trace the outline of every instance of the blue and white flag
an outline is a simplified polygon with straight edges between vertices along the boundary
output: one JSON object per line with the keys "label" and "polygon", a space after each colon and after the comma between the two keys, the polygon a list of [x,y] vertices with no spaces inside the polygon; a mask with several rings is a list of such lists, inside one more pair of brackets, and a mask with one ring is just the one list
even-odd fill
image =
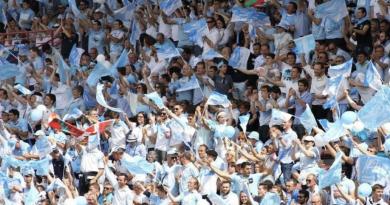
{"label": "blue and white flag", "polygon": [[56,48],[52,47],[54,54],[56,57],[58,61],[58,67],[57,71],[60,77],[60,80],[62,83],[66,83],[67,79],[67,72],[71,70],[69,66],[68,66],[60,53]]}
{"label": "blue and white flag", "polygon": [[116,108],[109,106],[104,97],[103,93],[104,85],[99,83],[97,84],[96,93],[96,99],[99,104],[104,107],[115,112],[122,113],[124,112],[119,108]]}
{"label": "blue and white flag", "polygon": [[319,17],[323,19],[323,18],[327,17],[332,19],[336,22],[340,21],[343,18],[348,15],[348,10],[346,6],[345,0],[332,0],[316,6],[315,12]]}
{"label": "blue and white flag", "polygon": [[205,60],[213,60],[215,58],[223,58],[223,56],[219,53],[213,49],[210,49],[208,50],[204,52],[203,51],[202,58]]}
{"label": "blue and white flag", "polygon": [[55,178],[49,186],[47,186],[46,191],[48,192],[53,191],[59,188],[66,188],[66,186],[59,178]]}
{"label": "blue and white flag", "polygon": [[376,131],[378,127],[387,122],[390,122],[390,115],[384,113],[390,113],[390,88],[387,86],[383,86],[358,112],[358,116],[361,122],[364,124],[365,128],[366,128],[372,131]]}
{"label": "blue and white flag", "polygon": [[267,192],[261,201],[260,205],[279,205],[281,204],[281,200],[279,195],[276,193],[271,192]]}
{"label": "blue and white flag", "polygon": [[139,156],[135,156],[129,160],[121,160],[122,165],[131,173],[134,174],[145,174],[152,173],[154,169],[154,164],[150,163],[144,159],[145,158]]}
{"label": "blue and white flag", "polygon": [[157,48],[157,56],[159,60],[166,59],[170,59],[174,57],[181,56],[180,52],[179,51],[174,45],[171,41],[163,43],[160,47]]}
{"label": "blue and white flag", "polygon": [[[96,135],[92,135],[88,136],[88,145],[87,145],[89,149],[91,149],[98,148],[100,145],[100,138],[99,134],[94,134]],[[97,130],[98,130],[98,128],[94,128]],[[99,133],[98,131],[97,133]]]}
{"label": "blue and white flag", "polygon": [[247,124],[248,124],[250,118],[250,114],[248,113],[249,114],[239,116],[239,120],[241,128],[242,128],[244,133],[246,133]]}
{"label": "blue and white flag", "polygon": [[208,31],[207,23],[205,19],[203,17],[202,19],[196,20],[194,20],[188,23],[183,24],[183,32],[187,34],[188,35],[188,39],[193,43],[201,47],[203,47],[203,37]]}
{"label": "blue and white flag", "polygon": [[337,140],[342,136],[345,135],[345,132],[341,119],[337,119],[335,123],[332,124],[329,128],[324,134],[322,137],[323,141],[325,142],[329,142]]}
{"label": "blue and white flag", "polygon": [[1,11],[0,18],[0,22],[4,24],[6,27],[8,24],[8,22],[5,9],[4,8],[0,8],[0,13]]}
{"label": "blue and white flag", "polygon": [[78,8],[75,0],[68,0],[68,3],[71,10],[75,17],[79,19],[84,19],[87,17],[83,14],[82,14]]}
{"label": "blue and white flag", "polygon": [[177,90],[176,88],[176,92],[180,92],[192,90],[196,89],[200,89],[200,86],[198,81],[196,77],[196,76],[192,75],[194,76],[191,76],[190,80],[184,83],[180,84],[180,86]]}
{"label": "blue and white flag", "polygon": [[271,117],[271,121],[274,126],[275,122],[277,124],[281,124],[281,123],[289,120],[294,116],[290,114],[279,110],[277,109],[272,109]]}
{"label": "blue and white flag", "polygon": [[76,45],[77,44],[74,44],[69,55],[69,60],[70,66],[75,67],[79,67],[80,65],[80,61],[81,57],[85,50],[81,48],[77,48]]}
{"label": "blue and white flag", "polygon": [[332,77],[336,77],[340,75],[343,75],[345,77],[349,77],[351,73],[353,63],[353,59],[351,58],[350,60],[342,64],[334,66],[330,66],[328,70],[328,74],[332,79]]}
{"label": "blue and white flag", "polygon": [[14,64],[2,64],[4,65],[0,65],[0,80],[6,80],[10,78],[16,77],[16,76],[20,75],[20,72],[18,66]]}
{"label": "blue and white flag", "polygon": [[48,175],[49,171],[49,169],[50,159],[47,157],[44,158],[39,160],[32,160],[27,163],[26,166],[33,168],[35,171],[36,169],[36,174],[40,176],[44,176]]}
{"label": "blue and white flag", "polygon": [[368,183],[372,185],[376,183],[381,183],[379,184],[385,185],[390,183],[390,160],[389,158],[374,156],[361,155],[363,156],[358,157],[356,164],[357,175],[357,179],[359,183]]}
{"label": "blue and white flag", "polygon": [[226,108],[230,106],[231,104],[231,103],[226,95],[224,95],[215,91],[213,91],[209,96],[207,101],[206,104],[211,105],[220,105]]}
{"label": "blue and white flag", "polygon": [[47,136],[42,136],[44,137],[41,137],[36,141],[35,146],[39,153],[39,155],[41,159],[44,158],[52,152],[52,146],[50,142],[49,141]]}
{"label": "blue and white flag", "polygon": [[124,67],[129,64],[128,53],[129,52],[125,49],[124,48],[121,54],[115,63],[113,64],[111,69],[116,71],[116,69],[120,67]]}
{"label": "blue and white flag", "polygon": [[131,33],[129,37],[129,42],[135,47],[136,47],[136,43],[140,36],[141,32],[139,28],[138,29],[138,24],[136,20],[134,18],[131,25]]}
{"label": "blue and white flag", "polygon": [[182,1],[180,0],[162,0],[160,3],[160,9],[168,16],[169,16],[173,13],[178,9],[183,6]]}
{"label": "blue and white flag", "polygon": [[80,118],[83,114],[83,112],[77,108],[76,107],[74,108],[64,115],[63,120],[63,121],[76,119]]}
{"label": "blue and white flag", "polygon": [[344,155],[340,152],[338,153],[337,154],[335,160],[329,169],[325,171],[326,170],[321,170],[318,176],[318,180],[319,184],[318,183],[319,189],[322,189],[338,183],[341,182],[342,161],[342,157]]}
{"label": "blue and white flag", "polygon": [[17,84],[13,87],[16,89],[24,95],[29,95],[33,93],[29,90],[29,89],[25,87],[20,84]]}
{"label": "blue and white flag", "polygon": [[246,68],[247,66],[248,59],[250,54],[250,50],[246,48],[242,47],[236,47],[230,57],[228,63],[228,65],[234,68]]}
{"label": "blue and white flag", "polygon": [[336,98],[338,95],[342,81],[343,81],[344,77],[343,75],[339,75],[339,76],[331,78],[328,79],[328,82],[322,94],[328,96],[327,100],[324,104],[323,107],[326,109],[335,107],[337,104],[337,102]]}
{"label": "blue and white flag", "polygon": [[309,105],[307,104],[306,103],[306,108],[304,112],[303,112],[299,118],[299,119],[301,123],[305,128],[308,134],[310,134],[312,130],[312,128],[317,127],[317,123],[315,118],[313,114]]}
{"label": "blue and white flag", "polygon": [[296,46],[297,53],[300,54],[308,54],[313,50],[314,50],[316,45],[314,37],[311,33],[310,35],[307,35],[300,38],[295,39],[294,42]]}
{"label": "blue and white flag", "polygon": [[270,22],[268,15],[262,12],[258,12],[256,9],[252,8],[245,8],[237,6],[236,6],[232,8],[232,17],[231,22],[246,22],[250,24],[255,24],[255,25],[271,23]]}
{"label": "blue and white flag", "polygon": [[158,106],[159,109],[163,109],[165,107],[164,103],[162,99],[157,92],[153,92],[151,93],[145,94],[146,97],[152,101],[153,101],[154,104]]}
{"label": "blue and white flag", "polygon": [[134,4],[128,4],[128,5],[114,11],[114,17],[123,21],[127,21],[133,18],[136,7],[136,5]]}
{"label": "blue and white flag", "polygon": [[90,74],[88,76],[86,83],[91,87],[97,86],[96,85],[99,81],[99,79],[103,76],[110,75],[113,73],[103,65],[99,63],[97,64],[96,64],[94,68]]}
{"label": "blue and white flag", "polygon": [[369,87],[375,90],[379,90],[382,85],[381,77],[372,61],[370,61],[365,74],[364,85],[364,86]]}
{"label": "blue and white flag", "polygon": [[36,205],[37,203],[40,199],[39,193],[34,186],[31,188],[26,192],[25,191],[23,195],[24,197],[24,204],[27,205]]}
{"label": "blue and white flag", "polygon": [[319,123],[325,131],[328,131],[329,129],[333,124],[334,123],[330,123],[327,119],[319,119],[319,121],[318,119]]}

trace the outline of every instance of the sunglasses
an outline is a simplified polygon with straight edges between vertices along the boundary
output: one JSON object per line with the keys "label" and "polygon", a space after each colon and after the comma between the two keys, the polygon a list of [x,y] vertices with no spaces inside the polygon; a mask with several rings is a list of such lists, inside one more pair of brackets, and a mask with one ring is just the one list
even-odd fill
{"label": "sunglasses", "polygon": [[162,113],[159,115],[166,115],[166,113]]}

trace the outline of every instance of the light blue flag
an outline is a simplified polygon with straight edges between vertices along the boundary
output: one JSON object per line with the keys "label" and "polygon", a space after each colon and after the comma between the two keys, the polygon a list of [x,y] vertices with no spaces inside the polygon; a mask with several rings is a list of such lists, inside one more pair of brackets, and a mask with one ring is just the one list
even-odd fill
{"label": "light blue flag", "polygon": [[87,17],[83,14],[82,14],[78,8],[75,0],[68,0],[68,3],[71,10],[75,17],[79,19],[84,19]]}
{"label": "light blue flag", "polygon": [[0,16],[0,20],[6,27],[8,24],[8,22],[5,10],[4,8],[1,8],[0,12],[1,12]]}
{"label": "light blue flag", "polygon": [[340,21],[343,18],[348,15],[348,10],[346,6],[345,0],[332,0],[316,6],[315,11],[315,12],[319,17],[323,19],[326,17],[333,19],[336,22]]}
{"label": "light blue flag", "polygon": [[19,84],[18,84],[14,86],[14,88],[21,92],[23,95],[29,95],[33,93],[30,91],[30,90],[23,86]]}
{"label": "light blue flag", "polygon": [[232,8],[232,15],[231,22],[245,22],[249,21],[249,12],[247,11],[248,10],[242,7],[236,6]]}
{"label": "light blue flag", "polygon": [[80,118],[83,114],[83,112],[77,108],[76,107],[74,108],[64,115],[63,120],[63,121],[76,119]]}
{"label": "light blue flag", "polygon": [[40,200],[39,193],[36,189],[37,188],[34,187],[30,188],[28,192],[24,192],[24,204],[27,205],[36,205],[39,200]]}
{"label": "light blue flag", "polygon": [[210,49],[208,50],[202,54],[202,58],[205,60],[213,60],[215,58],[223,58],[223,56],[218,52],[213,49]]}
{"label": "light blue flag", "polygon": [[328,82],[323,92],[324,95],[328,95],[327,101],[324,103],[323,107],[326,109],[335,107],[337,104],[336,98],[339,92],[340,87],[343,79],[344,79],[344,77],[343,75],[339,75],[339,76],[331,78],[329,78]]}
{"label": "light blue flag", "polygon": [[321,170],[319,174],[318,175],[319,189],[322,189],[338,183],[341,182],[342,161],[342,156],[343,156],[341,152],[340,152],[338,153],[337,154],[335,160],[329,169],[325,171],[326,170]]}
{"label": "light blue flag", "polygon": [[353,59],[351,58],[350,60],[342,64],[334,66],[330,66],[328,70],[328,74],[332,79],[332,77],[336,77],[340,75],[343,75],[345,77],[349,77],[351,73],[353,63]]}
{"label": "light blue flag", "polygon": [[183,24],[183,32],[187,34],[190,41],[195,44],[201,47],[203,47],[203,40],[202,38],[208,30],[207,23],[205,19],[203,17],[202,19],[196,20],[194,20],[188,23]]}
{"label": "light blue flag", "polygon": [[160,2],[160,9],[168,16],[169,16],[173,13],[179,8],[183,6],[182,1],[180,0],[164,0]]}
{"label": "light blue flag", "polygon": [[267,192],[261,201],[260,205],[279,205],[281,204],[281,200],[278,194],[276,193],[271,192]]}
{"label": "light blue flag", "polygon": [[257,27],[264,24],[269,24],[270,22],[268,15],[262,12],[258,12],[256,9],[252,8],[245,8],[237,6],[236,6],[232,8],[232,17],[231,22],[246,22],[253,25],[257,26]]}
{"label": "light blue flag", "polygon": [[233,53],[232,53],[228,62],[228,65],[232,66],[234,68],[239,68],[240,65],[241,51],[240,47],[236,47],[233,51]]}
{"label": "light blue flag", "polygon": [[151,93],[145,94],[146,97],[152,101],[153,101],[154,104],[158,106],[159,109],[163,109],[165,107],[164,103],[162,99],[157,92],[153,92]]}
{"label": "light blue flag", "polygon": [[124,112],[119,108],[116,108],[109,106],[104,97],[103,93],[104,85],[99,83],[97,86],[96,91],[96,99],[99,104],[104,107],[115,112],[122,113]]}
{"label": "light blue flag", "polygon": [[174,45],[171,41],[163,43],[160,47],[157,48],[157,55],[160,60],[163,59],[170,59],[174,57],[181,56],[180,52],[179,51]]}
{"label": "light blue flag", "polygon": [[296,47],[297,53],[300,54],[308,54],[313,50],[314,50],[316,45],[314,37],[312,34],[310,34],[294,40]]}
{"label": "light blue flag", "polygon": [[390,160],[389,158],[374,156],[361,155],[363,156],[358,157],[356,164],[357,176],[358,182],[361,183],[368,183],[372,185],[379,182],[382,184],[389,184],[390,182]]}
{"label": "light blue flag", "polygon": [[20,72],[18,66],[14,64],[2,64],[4,65],[0,65],[0,80],[6,80],[10,78],[16,77],[16,76],[20,75]]}
{"label": "light blue flag", "polygon": [[315,118],[311,110],[309,105],[306,104],[306,108],[304,112],[303,112],[299,118],[299,119],[301,123],[305,128],[307,133],[310,134],[312,130],[312,128],[317,127],[317,123]]}
{"label": "light blue flag", "polygon": [[213,205],[224,205],[227,203],[221,198],[222,197],[218,195],[214,192],[212,192],[207,195],[208,199],[212,202]]}
{"label": "light blue flag", "polygon": [[244,133],[246,132],[247,125],[249,121],[250,117],[250,116],[249,112],[248,114],[239,116],[239,120],[241,128],[242,128]]}
{"label": "light blue flag", "polygon": [[33,160],[29,161],[27,165],[25,166],[28,166],[36,170],[36,175],[40,176],[44,176],[48,175],[49,171],[50,159],[47,157],[44,158],[40,160]]}
{"label": "light blue flag", "polygon": [[390,113],[390,88],[387,86],[383,86],[363,107],[359,110],[358,115],[358,116],[360,120],[364,124],[366,128],[372,131],[376,131],[378,127],[387,122],[390,122],[390,115],[384,113]]}
{"label": "light blue flag", "polygon": [[63,83],[66,83],[67,79],[67,72],[68,70],[69,72],[70,68],[66,63],[62,57],[59,59],[58,66],[58,73],[60,77],[60,81]]}
{"label": "light blue flag", "polygon": [[102,64],[98,63],[99,64],[96,64],[94,68],[90,74],[89,75],[86,82],[90,87],[94,87],[99,81],[99,80],[102,76],[111,75],[112,71],[111,73],[110,69],[105,68]]}
{"label": "light blue flag", "polygon": [[114,17],[123,21],[127,21],[133,18],[136,7],[136,5],[132,3],[133,4],[128,4],[128,5],[114,11]]}
{"label": "light blue flag", "polygon": [[176,88],[176,92],[180,92],[192,90],[197,89],[199,88],[200,90],[200,86],[198,81],[196,77],[196,76],[193,75],[190,79],[190,80],[184,83],[180,84],[180,86],[177,90]]}
{"label": "light blue flag", "polygon": [[100,136],[97,134],[93,135],[88,136],[88,148],[92,149],[97,148],[100,146]]}
{"label": "light blue flag", "polygon": [[375,90],[379,90],[382,85],[381,78],[381,77],[372,61],[370,61],[365,74],[364,82],[364,86],[366,86],[371,88]]}
{"label": "light blue flag", "polygon": [[328,131],[329,129],[333,124],[334,123],[330,123],[327,119],[320,119],[318,120],[320,124],[325,131]]}
{"label": "light blue flag", "polygon": [[333,141],[338,139],[345,134],[345,131],[341,121],[341,119],[339,119],[334,123],[329,128],[324,134],[322,138],[323,138],[324,142],[328,142]]}
{"label": "light blue flag", "polygon": [[226,95],[219,93],[215,91],[213,91],[209,96],[207,101],[206,104],[211,105],[220,105],[226,108],[230,106],[231,104],[231,103]]}
{"label": "light blue flag", "polygon": [[119,67],[124,67],[129,64],[128,55],[128,51],[125,49],[124,48],[121,54],[117,60],[112,67],[112,69],[116,69],[115,70]]}
{"label": "light blue flag", "polygon": [[3,156],[2,158],[3,164],[4,162],[5,167],[15,167],[13,168],[21,167],[24,163],[24,162],[15,158],[11,156]]}
{"label": "light blue flag", "polygon": [[69,55],[69,60],[70,66],[75,67],[80,67],[80,61],[81,57],[84,52],[84,49],[80,48],[78,48],[77,49],[76,44],[74,44]]}
{"label": "light blue flag", "polygon": [[47,136],[43,136],[38,139],[35,144],[37,151],[38,149],[39,155],[41,159],[46,157],[46,156],[52,152],[52,149],[51,144],[48,140],[48,138]]}
{"label": "light blue flag", "polygon": [[59,188],[64,188],[65,190],[66,185],[58,178],[56,178],[56,180],[55,178],[49,186],[47,186],[46,191],[48,192],[53,191]]}
{"label": "light blue flag", "polygon": [[154,169],[154,165],[151,163],[150,163],[143,158],[139,156],[134,156],[136,157],[131,158],[131,160],[121,160],[121,162],[128,171],[133,174],[145,174],[152,173]]}
{"label": "light blue flag", "polygon": [[277,109],[272,109],[271,117],[271,121],[279,122],[288,121],[292,117],[294,116],[290,114],[279,110]]}
{"label": "light blue flag", "polygon": [[137,21],[134,18],[131,25],[131,33],[129,37],[129,41],[135,48],[136,44],[136,43],[139,38],[141,33],[139,28],[138,27]]}

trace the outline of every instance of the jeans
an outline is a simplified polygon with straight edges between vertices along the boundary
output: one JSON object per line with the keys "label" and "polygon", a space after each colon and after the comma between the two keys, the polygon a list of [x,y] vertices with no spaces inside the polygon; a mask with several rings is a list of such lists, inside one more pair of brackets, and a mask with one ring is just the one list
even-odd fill
{"label": "jeans", "polygon": [[281,163],[281,171],[283,175],[284,181],[282,181],[283,184],[287,182],[287,181],[291,179],[292,172],[292,168],[294,164],[292,161],[291,163],[287,164]]}

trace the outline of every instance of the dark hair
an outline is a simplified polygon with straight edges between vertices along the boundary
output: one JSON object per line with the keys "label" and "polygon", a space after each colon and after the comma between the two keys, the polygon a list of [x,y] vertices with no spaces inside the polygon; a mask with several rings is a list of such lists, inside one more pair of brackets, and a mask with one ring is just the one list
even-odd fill
{"label": "dark hair", "polygon": [[272,127],[276,128],[277,129],[282,132],[283,131],[283,127],[280,125],[273,125]]}
{"label": "dark hair", "polygon": [[11,113],[16,116],[19,117],[19,111],[16,109],[11,109],[11,111],[10,109],[8,113]]}
{"label": "dark hair", "polygon": [[267,190],[268,191],[270,191],[272,189],[273,183],[271,181],[267,180],[263,182],[258,185],[260,187],[261,186]]}
{"label": "dark hair", "polygon": [[372,191],[374,192],[379,189],[381,190],[385,189],[383,188],[385,187],[379,184],[376,184],[372,186]]}
{"label": "dark hair", "polygon": [[299,190],[299,192],[298,193],[303,195],[304,197],[304,198],[308,199],[309,197],[309,192],[306,190]]}
{"label": "dark hair", "polygon": [[56,96],[54,94],[48,93],[50,94],[46,94],[46,97],[50,98],[53,102],[54,105],[56,101]]}
{"label": "dark hair", "polygon": [[309,84],[308,80],[304,78],[299,80],[298,79],[298,83],[302,83],[304,86],[308,88]]}
{"label": "dark hair", "polygon": [[268,85],[262,85],[260,89],[261,90],[262,89],[266,89],[268,93],[271,91],[271,87]]}
{"label": "dark hair", "polygon": [[279,94],[280,96],[281,92],[281,90],[278,86],[274,86],[272,87],[271,88],[271,92],[274,93]]}
{"label": "dark hair", "polygon": [[251,163],[246,161],[241,164],[241,168],[244,168],[248,166],[251,166]]}
{"label": "dark hair", "polygon": [[80,96],[82,96],[84,91],[84,88],[80,85],[78,85],[74,87],[73,90],[77,90],[80,94]]}
{"label": "dark hair", "polygon": [[363,7],[359,7],[358,10],[359,10],[365,14],[364,16],[368,15],[367,14],[367,10]]}

